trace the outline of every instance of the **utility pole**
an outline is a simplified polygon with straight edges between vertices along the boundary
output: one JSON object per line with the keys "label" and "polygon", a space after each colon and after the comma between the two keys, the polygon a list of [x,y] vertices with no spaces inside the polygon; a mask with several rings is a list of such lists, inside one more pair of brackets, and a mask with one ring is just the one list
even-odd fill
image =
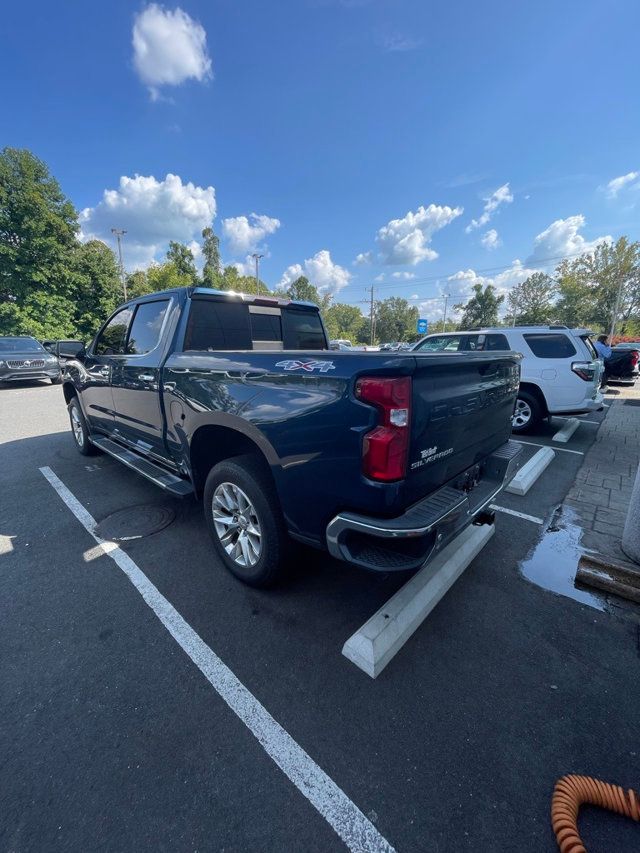
{"label": "utility pole", "polygon": [[445,294],[444,296],[443,294],[444,302],[443,325],[443,332],[446,332],[447,307],[448,299],[450,298],[450,294]]}
{"label": "utility pole", "polygon": [[617,292],[613,315],[612,320],[610,331],[610,344],[612,344],[616,328],[618,315],[621,301],[624,282],[623,278],[621,277]]}
{"label": "utility pole", "polygon": [[373,284],[370,288],[370,344],[373,345],[374,343],[375,326],[374,309],[374,288]]}
{"label": "utility pole", "polygon": [[125,229],[111,228],[111,232],[115,236],[117,240],[119,260],[121,280],[125,303],[127,300],[127,290],[125,273],[123,260],[122,247],[122,239],[127,232]]}
{"label": "utility pole", "polygon": [[257,253],[253,253],[252,256],[255,262],[255,269],[256,289],[256,293],[260,292],[259,291],[259,260],[265,255]]}

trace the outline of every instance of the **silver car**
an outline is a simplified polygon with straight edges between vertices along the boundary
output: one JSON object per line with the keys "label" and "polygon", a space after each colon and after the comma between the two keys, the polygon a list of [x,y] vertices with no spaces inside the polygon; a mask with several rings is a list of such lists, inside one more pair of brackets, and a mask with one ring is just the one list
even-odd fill
{"label": "silver car", "polygon": [[15,381],[50,379],[53,384],[59,384],[62,380],[62,373],[58,359],[47,351],[35,338],[27,336],[12,336],[10,337],[0,337],[0,383]]}

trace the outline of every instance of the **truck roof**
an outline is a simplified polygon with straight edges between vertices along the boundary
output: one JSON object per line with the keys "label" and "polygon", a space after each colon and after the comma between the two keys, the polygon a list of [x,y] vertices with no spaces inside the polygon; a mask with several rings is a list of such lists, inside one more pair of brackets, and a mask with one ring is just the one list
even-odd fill
{"label": "truck roof", "polygon": [[173,288],[148,294],[129,300],[132,303],[154,298],[159,294],[184,293],[189,297],[195,295],[214,296],[249,303],[283,306],[295,306],[319,310],[316,304],[308,301],[285,299],[266,294],[250,294],[234,291],[221,290],[205,287],[198,286],[194,287],[187,287]]}

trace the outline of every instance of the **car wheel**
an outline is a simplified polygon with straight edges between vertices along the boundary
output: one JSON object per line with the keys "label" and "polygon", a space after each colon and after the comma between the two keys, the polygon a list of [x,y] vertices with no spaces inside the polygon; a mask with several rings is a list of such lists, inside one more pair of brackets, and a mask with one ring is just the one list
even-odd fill
{"label": "car wheel", "polygon": [[73,437],[77,448],[80,453],[85,456],[91,456],[98,454],[98,449],[91,443],[85,418],[78,402],[77,397],[73,397],[68,407]]}
{"label": "car wheel", "polygon": [[57,385],[61,384],[63,380],[63,376],[62,372],[59,372],[57,376],[53,378],[51,378],[51,384],[53,385]]}
{"label": "car wheel", "polygon": [[525,391],[519,391],[516,401],[514,413],[512,419],[512,429],[513,433],[525,433],[535,430],[541,422],[542,418],[542,408],[540,403],[535,396]]}
{"label": "car wheel", "polygon": [[237,578],[251,586],[264,588],[274,584],[281,572],[289,552],[289,540],[275,487],[261,459],[253,455],[245,455],[223,461],[212,468],[207,478],[204,491],[204,507],[206,523],[218,556],[228,570]]}

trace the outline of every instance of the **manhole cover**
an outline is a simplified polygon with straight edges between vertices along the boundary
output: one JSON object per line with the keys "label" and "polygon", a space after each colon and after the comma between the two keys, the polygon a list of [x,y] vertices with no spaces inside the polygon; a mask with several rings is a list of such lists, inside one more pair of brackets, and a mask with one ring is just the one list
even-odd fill
{"label": "manhole cover", "polygon": [[96,532],[101,538],[109,541],[118,540],[122,541],[138,539],[151,535],[168,526],[175,519],[175,512],[167,506],[139,505],[120,510],[108,516],[97,525]]}

